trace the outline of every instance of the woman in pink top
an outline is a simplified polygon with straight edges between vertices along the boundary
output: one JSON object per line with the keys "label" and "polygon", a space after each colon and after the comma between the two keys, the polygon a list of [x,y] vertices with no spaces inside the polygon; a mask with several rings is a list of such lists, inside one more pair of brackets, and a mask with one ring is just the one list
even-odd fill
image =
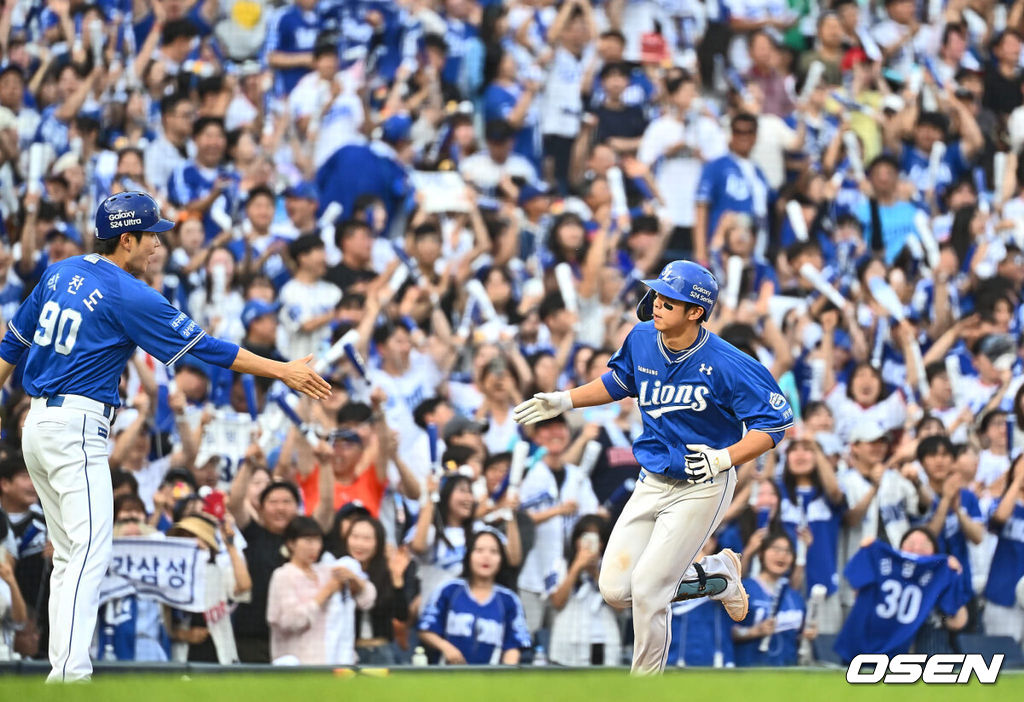
{"label": "woman in pink top", "polygon": [[325,646],[326,609],[331,598],[347,585],[357,601],[367,582],[347,568],[330,563],[318,563],[323,544],[323,535],[318,525],[312,518],[300,516],[293,519],[285,531],[284,538],[291,557],[289,562],[274,571],[269,584],[267,618],[271,633],[270,649],[272,662],[279,663],[323,664],[328,662]]}

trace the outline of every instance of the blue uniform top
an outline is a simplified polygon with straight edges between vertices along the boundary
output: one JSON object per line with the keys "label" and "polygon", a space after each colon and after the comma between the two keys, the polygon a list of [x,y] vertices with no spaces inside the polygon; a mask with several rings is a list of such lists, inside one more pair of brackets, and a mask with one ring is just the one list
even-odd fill
{"label": "blue uniform top", "polygon": [[[316,11],[306,11],[294,5],[281,8],[271,17],[266,36],[266,40],[261,56],[264,66],[268,66],[270,56],[273,52],[294,53],[312,52],[317,38],[322,29],[321,20]],[[310,69],[304,67],[276,69],[274,73],[274,94],[278,97],[286,97]]]}
{"label": "blue uniform top", "polygon": [[793,424],[793,411],[770,372],[762,364],[701,326],[694,345],[678,353],[671,352],[665,345],[653,321],[638,323],[630,332],[623,345],[609,360],[610,371],[601,377],[611,397],[617,400],[629,396],[636,398],[643,418],[644,432],[633,444],[634,456],[645,470],[676,479],[684,479],[686,444],[701,443],[719,449],[734,445],[749,430],[767,432],[776,444]]}
{"label": "blue uniform top", "polygon": [[791,666],[796,664],[799,641],[799,635],[803,628],[803,621],[806,607],[802,598],[797,592],[787,585],[781,593],[777,611],[775,595],[767,590],[758,578],[744,578],[743,583],[749,597],[749,609],[747,617],[738,625],[744,627],[752,627],[765,620],[774,616],[776,620],[775,630],[770,639],[768,651],[764,652],[760,651],[761,639],[754,639],[742,642],[738,642],[734,644],[736,665],[741,667],[756,666]]}
{"label": "blue uniform top", "polygon": [[898,551],[888,544],[876,541],[856,552],[843,571],[851,586],[858,590],[854,606],[836,640],[835,650],[845,662],[862,653],[884,653],[891,656],[908,650],[918,630],[936,606],[946,615],[954,615],[972,596],[966,572],[958,574],[949,567],[947,555],[931,556],[918,556]]}
{"label": "blue uniform top", "polygon": [[465,580],[457,579],[441,585],[431,596],[422,613],[418,627],[420,631],[430,631],[442,637],[459,649],[468,664],[499,664],[501,655],[505,650],[531,648],[531,640],[520,600],[514,592],[499,585],[494,585],[492,596],[486,603],[480,603],[473,597]]}
{"label": "blue uniform top", "polygon": [[1024,575],[1024,504],[1018,501],[1015,505],[1009,520],[1000,527],[994,521],[991,526],[998,535],[998,539],[984,593],[987,600],[1001,606],[1012,608],[1015,604],[1015,590],[1017,583]]}
{"label": "blue uniform top", "polygon": [[765,176],[759,167],[749,163],[750,172],[757,182],[750,182],[739,157],[729,153],[704,164],[697,187],[696,200],[697,204],[706,204],[708,208],[707,237],[709,241],[715,231],[720,217],[727,212],[746,213],[754,219],[755,230],[766,226],[768,202],[771,198],[769,185]]}
{"label": "blue uniform top", "polygon": [[0,358],[15,365],[24,357],[24,388],[31,397],[50,397],[63,394],[81,395],[114,406],[119,406],[118,384],[126,364],[138,345],[165,364],[171,365],[190,351],[209,362],[229,367],[239,350],[236,345],[214,339],[206,339],[206,333],[184,313],[176,309],[158,292],[101,255],[90,254],[69,258],[49,266],[42,279],[8,324],[8,332],[0,343]]}

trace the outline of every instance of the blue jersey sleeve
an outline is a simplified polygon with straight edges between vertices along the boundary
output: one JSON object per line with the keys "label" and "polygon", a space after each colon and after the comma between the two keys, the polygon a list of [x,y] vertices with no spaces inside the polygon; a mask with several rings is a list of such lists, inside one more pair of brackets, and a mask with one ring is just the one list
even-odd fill
{"label": "blue jersey sleeve", "polygon": [[937,606],[946,616],[954,616],[961,607],[967,604],[974,595],[967,571],[962,569],[960,573],[954,573],[951,581],[939,599]]}
{"label": "blue jersey sleeve", "polygon": [[505,617],[504,638],[502,650],[531,648],[532,644],[531,636],[526,623],[524,611],[519,600],[512,592],[502,594],[506,601],[505,606]]}
{"label": "blue jersey sleeve", "polygon": [[224,368],[230,368],[237,356],[239,351],[238,345],[205,334],[191,350],[192,355],[207,363]]}
{"label": "blue jersey sleeve", "polygon": [[793,426],[793,411],[788,401],[769,371],[763,365],[741,352],[736,369],[739,373],[731,379],[733,388],[732,410],[736,417],[745,423],[747,431],[756,430],[769,434],[776,446],[783,437],[785,430]]}
{"label": "blue jersey sleeve", "polygon": [[972,520],[976,522],[983,522],[984,520],[979,502],[976,495],[968,489],[961,489],[961,504],[964,509]]}
{"label": "blue jersey sleeve", "polygon": [[635,330],[628,334],[622,346],[610,359],[608,363],[609,371],[602,376],[602,381],[613,399],[618,400],[628,397],[637,397],[637,392],[635,378],[635,368],[631,350],[631,344],[635,334]]}
{"label": "blue jersey sleeve", "polygon": [[31,346],[39,315],[39,302],[42,289],[42,285],[37,285],[29,296],[19,307],[13,318],[9,321],[0,346],[0,358],[13,365],[17,365],[23,355]]}
{"label": "blue jersey sleeve", "polygon": [[437,588],[430,597],[422,612],[418,626],[419,631],[429,631],[444,637],[444,624],[449,606],[449,601],[456,584],[450,582]]}
{"label": "blue jersey sleeve", "polygon": [[876,581],[878,573],[876,567],[878,558],[881,554],[879,547],[879,542],[875,542],[858,550],[845,567],[844,574],[851,587],[858,590]]}
{"label": "blue jersey sleeve", "polygon": [[143,349],[167,365],[172,365],[193,348],[207,334],[188,315],[176,309],[162,296],[154,290],[140,282],[137,286],[127,286],[123,292],[131,291],[130,299],[125,299],[125,304],[130,306],[123,315],[122,322],[126,336]]}

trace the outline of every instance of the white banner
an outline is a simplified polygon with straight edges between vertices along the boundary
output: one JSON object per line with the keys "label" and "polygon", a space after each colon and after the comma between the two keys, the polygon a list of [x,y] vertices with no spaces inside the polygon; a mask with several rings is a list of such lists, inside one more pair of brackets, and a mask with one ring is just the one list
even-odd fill
{"label": "white banner", "polygon": [[199,547],[197,540],[191,538],[171,537],[156,539],[141,537],[127,537],[113,539],[113,554],[110,566],[101,586],[100,603],[134,594],[151,598],[178,609],[193,612],[204,612],[206,562],[209,558],[209,552]]}

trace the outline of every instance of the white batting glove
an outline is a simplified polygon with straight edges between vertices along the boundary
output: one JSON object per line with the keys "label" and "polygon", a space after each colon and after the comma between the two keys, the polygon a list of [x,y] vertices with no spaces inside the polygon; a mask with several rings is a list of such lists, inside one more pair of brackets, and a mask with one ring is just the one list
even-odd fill
{"label": "white batting glove", "polygon": [[513,409],[513,415],[514,421],[520,424],[529,425],[555,417],[573,407],[569,391],[561,391],[552,393],[537,393],[531,398],[521,403]]}
{"label": "white batting glove", "polygon": [[691,452],[685,456],[686,465],[684,471],[687,477],[687,482],[691,484],[697,484],[711,481],[718,474],[732,467],[732,462],[728,449],[715,449],[703,444],[689,444],[685,447]]}

